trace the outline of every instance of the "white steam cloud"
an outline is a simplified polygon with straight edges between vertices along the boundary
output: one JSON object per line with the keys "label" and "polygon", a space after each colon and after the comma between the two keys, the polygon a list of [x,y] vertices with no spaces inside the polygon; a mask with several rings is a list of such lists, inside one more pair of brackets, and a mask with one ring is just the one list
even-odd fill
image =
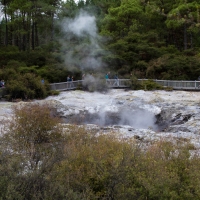
{"label": "white steam cloud", "polygon": [[95,38],[97,37],[97,31],[96,22],[96,18],[93,16],[88,15],[86,12],[82,12],[73,20],[68,20],[66,23],[67,26],[65,27],[64,28],[66,32],[71,32],[76,35],[76,36],[81,37],[89,35],[91,40],[92,37]]}
{"label": "white steam cloud", "polygon": [[96,23],[96,18],[93,16],[84,11],[80,11],[80,13],[73,19],[69,18],[65,18],[62,22],[62,28],[64,35],[64,39],[60,40],[61,43],[65,53],[66,51],[65,58],[65,63],[68,68],[71,67],[71,69],[76,68],[78,68],[84,71],[86,69],[91,69],[95,70],[99,69],[105,65],[102,61],[102,56],[105,54],[103,49],[100,44],[103,44],[99,41],[102,39],[99,35]]}
{"label": "white steam cloud", "polygon": [[155,114],[146,110],[139,110],[141,109],[133,111],[127,110],[123,110],[123,112],[121,112],[121,119],[119,123],[119,124],[124,125],[129,125],[137,129],[147,129],[149,128],[154,130],[158,128],[157,127],[155,124],[156,120]]}
{"label": "white steam cloud", "polygon": [[[96,124],[100,126],[119,125],[122,126],[127,125],[132,127],[136,129],[145,129],[158,130],[159,127],[157,126],[156,122],[156,118],[155,114],[149,111],[141,109],[133,109],[135,110],[125,109],[116,109],[116,111],[112,113],[113,112],[106,112],[106,110],[102,107],[98,112],[96,116],[92,118],[89,119],[91,120],[86,122],[88,123],[92,123]],[[117,108],[116,105],[114,106]]]}

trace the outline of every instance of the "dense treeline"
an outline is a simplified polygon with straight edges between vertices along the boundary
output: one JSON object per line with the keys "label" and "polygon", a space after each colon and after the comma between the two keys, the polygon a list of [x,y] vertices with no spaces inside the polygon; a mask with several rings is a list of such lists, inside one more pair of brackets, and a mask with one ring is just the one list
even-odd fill
{"label": "dense treeline", "polygon": [[138,141],[133,138],[126,138],[118,133],[111,132],[107,134],[99,133],[72,125],[67,127],[63,130],[60,119],[55,114],[50,105],[30,104],[20,105],[22,106],[13,108],[14,117],[10,120],[4,123],[4,128],[1,133],[0,140],[0,199],[52,199],[56,200],[69,199],[73,200],[78,199],[131,199],[153,199],[200,199],[200,160],[198,152],[187,140],[177,140],[169,141],[160,139],[159,141],[151,142]]}
{"label": "dense treeline", "polygon": [[184,1],[180,0],[173,1],[169,0],[164,1],[156,0],[148,1],[144,0],[80,0],[77,2],[70,0],[63,1],[59,0],[0,0],[1,6],[2,16],[0,24],[0,78],[5,80],[7,83],[14,78],[11,74],[8,80],[6,75],[10,69],[10,63],[15,62],[17,64],[11,68],[17,73],[33,73],[35,76],[43,78],[49,82],[66,81],[67,75],[73,75],[76,79],[80,79],[82,73],[99,73],[104,74],[109,71],[113,74],[117,72],[119,77],[129,78],[130,74],[134,74],[137,78],[162,79],[196,80],[199,74],[200,68],[200,62],[199,51],[200,41],[199,37],[200,31],[200,20],[199,16],[200,2],[191,0]]}

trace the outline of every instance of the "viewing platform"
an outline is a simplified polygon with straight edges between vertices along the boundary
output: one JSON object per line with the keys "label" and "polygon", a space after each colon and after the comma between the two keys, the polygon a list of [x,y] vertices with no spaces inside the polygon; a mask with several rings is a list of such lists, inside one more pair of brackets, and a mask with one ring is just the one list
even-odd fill
{"label": "viewing platform", "polygon": [[[181,80],[161,80],[153,79],[153,81],[165,87],[170,87],[174,89],[175,90],[188,90],[193,91],[191,90],[200,91],[200,81]],[[52,83],[50,84],[51,90],[65,91],[67,90],[82,89],[84,86],[84,80],[78,80],[76,81],[66,82]],[[106,84],[108,88],[130,88],[131,86],[131,80],[129,79],[118,79],[116,82],[116,79],[107,79],[109,80],[105,80],[105,84]],[[148,81],[148,79],[139,79],[137,80],[141,82]],[[89,84],[94,84],[94,82],[92,82]]]}

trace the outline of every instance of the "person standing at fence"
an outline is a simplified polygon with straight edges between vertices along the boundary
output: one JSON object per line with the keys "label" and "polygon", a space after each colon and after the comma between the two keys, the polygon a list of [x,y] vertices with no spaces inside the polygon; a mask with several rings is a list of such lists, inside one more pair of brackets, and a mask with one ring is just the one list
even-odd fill
{"label": "person standing at fence", "polygon": [[105,77],[106,81],[108,78],[108,74],[106,74]]}
{"label": "person standing at fence", "polygon": [[117,75],[116,73],[114,77],[115,81],[113,85],[114,86],[120,87],[119,86],[119,80]]}
{"label": "person standing at fence", "polygon": [[106,82],[106,83],[110,84],[109,78],[111,77],[109,77],[110,73],[109,71],[105,76]]}
{"label": "person standing at fence", "polygon": [[71,80],[71,79],[69,75],[67,77],[67,88],[70,88],[71,86],[71,82],[70,84]]}
{"label": "person standing at fence", "polygon": [[74,77],[72,75],[71,80],[72,84],[71,82],[71,87],[75,87],[74,86],[73,80],[74,82]]}
{"label": "person standing at fence", "polygon": [[70,80],[70,76],[68,74],[67,78],[67,82],[71,81]]}

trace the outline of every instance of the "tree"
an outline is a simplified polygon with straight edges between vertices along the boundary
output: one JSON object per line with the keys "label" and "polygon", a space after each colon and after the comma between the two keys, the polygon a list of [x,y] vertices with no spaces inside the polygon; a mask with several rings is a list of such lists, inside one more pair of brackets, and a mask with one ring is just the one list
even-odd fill
{"label": "tree", "polygon": [[[12,1],[10,0],[1,0],[1,5],[3,6],[2,11],[4,13],[4,17],[2,21],[2,23],[4,26],[5,23],[5,35],[3,44],[6,46],[8,45],[8,18],[9,18],[7,13],[8,11],[7,12],[10,2]],[[3,25],[2,27],[1,25],[1,29],[3,28]],[[1,33],[3,33],[2,30],[1,30]]]}
{"label": "tree", "polygon": [[144,11],[143,6],[139,1],[135,0],[136,1],[123,1],[119,7],[114,8],[110,8],[108,15],[104,18],[103,22],[103,26],[101,34],[110,38],[108,41],[108,49],[110,50],[111,54],[104,58],[110,61],[109,65],[113,66],[114,70],[120,70],[119,73],[122,73],[121,67],[127,72],[123,72],[123,75],[128,74],[132,71],[136,71],[136,67],[137,63],[140,59],[147,61],[147,62],[153,58],[159,56],[159,52],[156,48],[152,47],[157,37],[157,33],[154,32],[148,29],[149,26],[146,25],[145,21],[148,21],[148,17],[146,15]]}
{"label": "tree", "polygon": [[54,26],[54,22],[60,2],[60,0],[47,0],[43,1],[37,0],[30,1],[24,0],[12,0],[10,1],[2,0],[2,5],[4,6],[3,10],[5,17],[4,19],[6,28],[5,33],[6,46],[9,44],[18,46],[20,50],[27,51],[27,50],[36,49],[34,48],[43,44],[46,44],[53,40]]}
{"label": "tree", "polygon": [[[192,2],[185,2],[179,1],[179,3],[177,3],[175,8],[174,8],[168,13],[166,23],[167,27],[173,29],[176,38],[174,41],[179,49],[182,49],[187,50],[188,47],[192,48],[194,47],[193,38],[192,36],[195,30],[199,23],[199,10],[200,4],[196,2],[190,1]],[[190,37],[190,41],[189,42],[188,37]],[[180,40],[177,39],[180,38]]]}

